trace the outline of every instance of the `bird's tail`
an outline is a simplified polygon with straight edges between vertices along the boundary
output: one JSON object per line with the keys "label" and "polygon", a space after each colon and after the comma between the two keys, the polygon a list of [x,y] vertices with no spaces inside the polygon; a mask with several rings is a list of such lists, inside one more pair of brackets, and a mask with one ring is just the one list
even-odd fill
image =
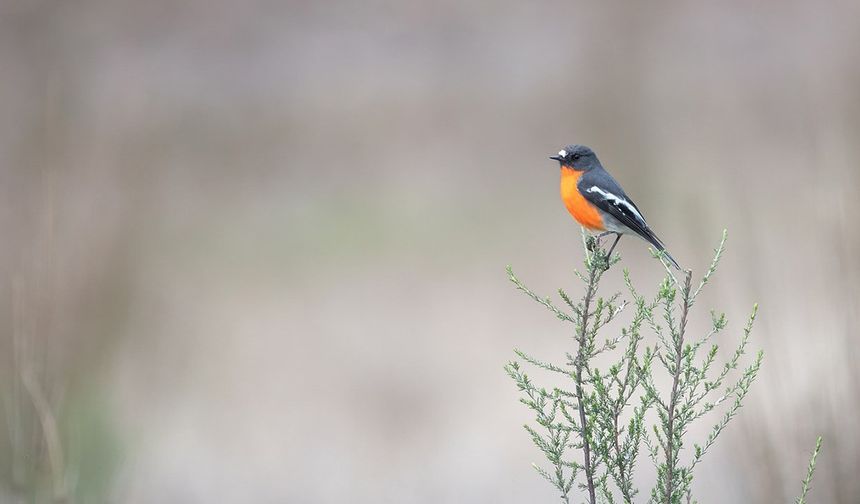
{"label": "bird's tail", "polygon": [[683,270],[676,260],[671,256],[662,242],[653,232],[648,229],[646,235],[642,237],[644,238],[659,251],[663,253],[668,261],[679,271],[683,271]]}

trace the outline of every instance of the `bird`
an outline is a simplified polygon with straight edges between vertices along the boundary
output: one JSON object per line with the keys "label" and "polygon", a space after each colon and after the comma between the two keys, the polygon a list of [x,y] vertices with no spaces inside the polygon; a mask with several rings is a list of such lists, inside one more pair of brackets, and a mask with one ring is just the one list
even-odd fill
{"label": "bird", "polygon": [[616,238],[607,256],[611,256],[622,235],[631,234],[638,236],[662,252],[677,270],[682,270],[679,264],[668,252],[663,243],[650,228],[636,204],[630,199],[617,181],[605,170],[594,151],[585,145],[568,145],[549,158],[559,162],[561,175],[560,190],[562,200],[568,211],[581,226],[592,232],[599,232],[598,239],[615,233]]}

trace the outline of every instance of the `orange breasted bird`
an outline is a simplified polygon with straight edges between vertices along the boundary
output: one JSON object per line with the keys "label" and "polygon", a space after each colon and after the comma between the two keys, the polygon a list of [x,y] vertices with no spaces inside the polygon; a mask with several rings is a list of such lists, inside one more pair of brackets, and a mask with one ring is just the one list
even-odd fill
{"label": "orange breasted bird", "polygon": [[615,179],[605,170],[592,149],[582,145],[569,145],[550,158],[559,162],[561,171],[561,197],[568,211],[580,225],[592,232],[600,232],[598,238],[615,233],[616,238],[608,254],[611,258],[612,252],[623,234],[635,234],[662,252],[675,268],[681,270],[680,266],[668,252],[662,242],[649,227],[637,206],[627,195]]}

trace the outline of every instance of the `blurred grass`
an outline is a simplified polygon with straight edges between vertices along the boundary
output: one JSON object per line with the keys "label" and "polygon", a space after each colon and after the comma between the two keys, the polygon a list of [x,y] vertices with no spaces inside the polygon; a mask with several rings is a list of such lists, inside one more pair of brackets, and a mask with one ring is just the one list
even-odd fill
{"label": "blurred grass", "polygon": [[[21,336],[61,423],[81,501],[109,494],[123,502],[330,502],[348,498],[356,502],[507,502],[551,498],[518,464],[531,450],[517,431],[520,417],[499,367],[526,334],[538,355],[562,352],[552,324],[523,309],[504,281],[503,266],[511,264],[547,292],[579,264],[577,230],[557,200],[557,172],[546,156],[571,141],[591,144],[681,262],[700,270],[720,229],[730,228],[729,255],[707,303],[739,314],[755,300],[763,307],[757,338],[769,356],[757,392],[699,481],[699,494],[724,495],[726,481],[737,482],[735,501],[789,501],[812,440],[821,431],[829,447],[820,460],[814,497],[823,502],[855,502],[859,494],[860,440],[851,421],[860,410],[855,353],[860,306],[858,136],[860,129],[860,12],[854,2],[694,5],[662,0],[645,7],[591,3],[540,2],[536,4],[343,2],[113,2],[86,0],[72,4],[13,1],[0,4],[0,63],[6,77],[0,95],[0,321],[0,382],[7,398],[14,395],[13,335]],[[11,493],[11,462],[22,456],[42,471],[44,453],[33,440],[27,454],[13,454],[7,436],[0,436],[0,501]],[[651,283],[658,275],[642,243],[624,239],[620,248],[637,281]],[[741,446],[754,456],[738,462],[732,453]],[[38,439],[38,429],[29,419],[27,439]]]}

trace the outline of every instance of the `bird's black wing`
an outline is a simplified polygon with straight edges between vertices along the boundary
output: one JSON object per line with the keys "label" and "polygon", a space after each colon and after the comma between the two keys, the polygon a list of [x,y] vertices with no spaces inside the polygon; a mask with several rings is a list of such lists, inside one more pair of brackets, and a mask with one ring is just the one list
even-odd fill
{"label": "bird's black wing", "polygon": [[603,211],[609,214],[621,223],[650,242],[657,239],[653,235],[640,211],[615,180],[604,171],[595,170],[584,175],[579,181],[578,188],[585,199]]}
{"label": "bird's black wing", "polygon": [[[649,227],[635,203],[628,197],[618,183],[607,173],[603,170],[594,170],[582,176],[578,184],[578,189],[584,198],[601,210],[607,213],[661,251],[665,251],[665,246]],[[680,271],[680,265],[666,253],[666,255]]]}

